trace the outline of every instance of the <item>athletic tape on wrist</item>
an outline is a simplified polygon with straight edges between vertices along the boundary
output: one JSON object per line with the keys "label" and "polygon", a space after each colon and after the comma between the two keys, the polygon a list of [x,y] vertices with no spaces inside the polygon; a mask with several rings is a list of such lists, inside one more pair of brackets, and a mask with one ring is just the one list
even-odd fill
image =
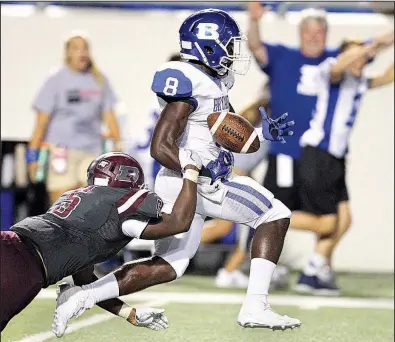
{"label": "athletic tape on wrist", "polygon": [[27,164],[32,164],[30,163],[36,162],[38,161],[39,153],[39,149],[28,149],[26,153],[26,160]]}
{"label": "athletic tape on wrist", "polygon": [[188,169],[184,171],[183,178],[186,179],[187,179],[195,183],[197,183],[199,175],[199,171],[190,169]]}
{"label": "athletic tape on wrist", "polygon": [[132,313],[133,308],[125,303],[126,304],[123,304],[118,314],[118,316],[124,318],[124,319],[128,319],[130,315],[131,311]]}

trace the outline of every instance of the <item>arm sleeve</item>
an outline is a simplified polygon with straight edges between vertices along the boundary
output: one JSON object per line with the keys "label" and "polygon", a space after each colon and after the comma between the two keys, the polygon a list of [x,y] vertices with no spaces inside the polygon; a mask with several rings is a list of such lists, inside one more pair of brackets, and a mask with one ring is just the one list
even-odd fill
{"label": "arm sleeve", "polygon": [[47,78],[37,94],[32,105],[34,110],[48,114],[52,113],[55,107],[56,99],[56,73]]}
{"label": "arm sleeve", "polygon": [[186,76],[180,70],[167,68],[163,70],[158,71],[155,73],[151,88],[154,93],[159,97],[163,99],[167,102],[182,101],[186,100],[193,105],[195,109],[197,106],[197,100],[192,96],[192,92],[193,88],[191,80]]}
{"label": "arm sleeve", "polygon": [[279,61],[281,54],[282,56],[285,51],[287,51],[287,47],[283,46],[285,45],[278,44],[262,43],[264,47],[265,47],[267,52],[268,62],[266,65],[262,64],[259,64],[261,70],[265,72],[268,76],[271,76],[271,73],[275,64],[281,62]]}
{"label": "arm sleeve", "polygon": [[103,109],[102,107],[103,112],[109,111],[113,109],[116,103],[117,99],[117,98],[113,89],[110,83],[107,79],[105,79],[105,83],[103,95]]}
{"label": "arm sleeve", "polygon": [[122,231],[125,236],[128,236],[132,238],[140,238],[140,237],[144,230],[147,226],[149,222],[148,220],[140,221],[141,220],[129,219],[131,220],[127,220],[122,223]]}

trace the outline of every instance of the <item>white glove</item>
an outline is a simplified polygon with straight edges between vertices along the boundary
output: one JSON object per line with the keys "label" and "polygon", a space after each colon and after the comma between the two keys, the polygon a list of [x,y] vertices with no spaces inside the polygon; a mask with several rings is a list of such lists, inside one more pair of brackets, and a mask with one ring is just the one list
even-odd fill
{"label": "white glove", "polygon": [[198,170],[200,170],[202,166],[202,161],[200,157],[196,152],[186,149],[179,148],[179,158],[182,170],[184,171],[184,170],[187,165],[191,165],[195,166]]}
{"label": "white glove", "polygon": [[165,309],[147,308],[135,308],[136,312],[135,316],[136,322],[136,326],[148,328],[148,329],[157,331],[166,329],[169,327],[168,318],[164,315]]}

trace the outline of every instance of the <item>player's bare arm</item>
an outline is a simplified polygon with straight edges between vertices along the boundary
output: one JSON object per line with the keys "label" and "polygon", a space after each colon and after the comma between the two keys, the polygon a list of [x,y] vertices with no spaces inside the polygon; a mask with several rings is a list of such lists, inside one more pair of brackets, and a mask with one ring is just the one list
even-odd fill
{"label": "player's bare arm", "polygon": [[179,159],[179,150],[177,144],[177,140],[181,135],[185,128],[189,114],[193,111],[193,107],[187,102],[176,101],[168,103],[163,110],[155,127],[151,143],[151,156],[162,165],[175,171],[181,172],[181,167]]}
{"label": "player's bare arm", "polygon": [[[163,214],[160,222],[156,224],[149,224],[143,232],[141,238],[146,240],[157,239],[181,233],[188,231],[194,216],[196,208],[197,194],[197,183],[184,177],[183,186],[179,195],[175,203],[171,214]],[[199,174],[199,169],[192,165],[186,165],[185,170],[195,171]]]}

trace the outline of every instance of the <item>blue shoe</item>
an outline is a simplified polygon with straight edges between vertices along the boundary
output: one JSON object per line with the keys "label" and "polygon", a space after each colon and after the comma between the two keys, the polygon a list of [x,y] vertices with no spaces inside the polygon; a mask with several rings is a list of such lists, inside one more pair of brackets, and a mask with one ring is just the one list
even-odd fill
{"label": "blue shoe", "polygon": [[297,283],[293,288],[295,292],[302,294],[313,294],[314,291],[317,286],[318,288],[318,280],[317,276],[309,276],[307,275],[303,272],[301,272]]}
{"label": "blue shoe", "polygon": [[336,279],[335,274],[329,266],[327,266],[321,270],[317,277],[318,281],[318,287],[314,290],[314,294],[316,295],[327,296],[339,296],[341,292],[341,290],[337,284],[336,283]]}
{"label": "blue shoe", "polygon": [[294,287],[294,291],[301,294],[308,294],[326,296],[339,296],[341,291],[339,287],[335,284],[334,278],[328,279],[328,281],[324,281],[315,275],[311,276],[305,274],[301,272],[299,279],[297,283]]}

